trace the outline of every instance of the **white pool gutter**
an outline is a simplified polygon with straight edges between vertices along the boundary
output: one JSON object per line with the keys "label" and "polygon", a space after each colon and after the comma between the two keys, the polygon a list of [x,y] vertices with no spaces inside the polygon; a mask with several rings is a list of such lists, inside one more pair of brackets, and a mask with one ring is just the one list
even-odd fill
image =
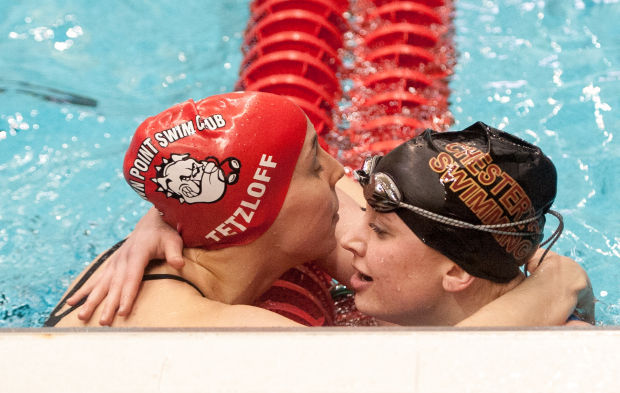
{"label": "white pool gutter", "polygon": [[150,392],[312,392],[359,393],[422,392],[426,393],[455,392],[497,393],[520,392],[620,392],[620,328],[594,328],[494,329],[346,328],[279,329],[196,329],[185,330],[105,329],[8,329],[0,331],[0,391],[10,393],[29,392]]}

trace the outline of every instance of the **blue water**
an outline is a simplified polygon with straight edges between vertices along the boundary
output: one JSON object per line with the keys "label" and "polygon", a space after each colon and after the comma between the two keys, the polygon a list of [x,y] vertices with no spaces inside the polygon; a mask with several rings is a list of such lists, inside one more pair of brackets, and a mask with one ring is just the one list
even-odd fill
{"label": "blue water", "polygon": [[[575,0],[524,1],[520,0],[459,1],[457,5],[456,24],[456,45],[460,53],[455,76],[452,81],[452,109],[457,123],[454,128],[460,129],[478,119],[504,129],[540,146],[553,159],[558,171],[558,192],[554,206],[565,218],[565,231],[553,250],[579,261],[589,274],[597,297],[597,319],[604,324],[620,325],[620,214],[616,205],[620,200],[620,189],[616,174],[620,161],[620,32],[616,19],[620,13],[620,0],[585,1]],[[549,217],[547,227],[554,228],[554,219]]]}
{"label": "blue water", "polygon": [[[167,1],[125,1],[85,2],[78,0],[28,1],[12,2],[0,0],[0,87],[6,90],[0,94],[0,219],[0,327],[20,327],[39,326],[70,282],[89,260],[129,233],[147,207],[127,186],[121,175],[122,160],[131,135],[142,119],[188,98],[196,99],[231,90],[237,78],[242,34],[249,15],[248,0],[204,1],[171,2]],[[96,108],[46,101],[19,91],[26,90],[47,95],[45,88],[24,86],[20,81],[87,96],[97,101]]]}
{"label": "blue water", "polygon": [[[39,327],[70,281],[96,255],[127,234],[148,207],[123,182],[120,170],[124,152],[135,127],[147,116],[190,97],[195,99],[233,89],[241,56],[239,49],[248,14],[248,0],[186,1],[181,5],[165,1],[109,1],[97,3],[67,0],[0,2],[0,144],[0,302],[0,327]],[[539,145],[554,159],[560,174],[558,197],[554,207],[565,215],[567,229],[555,249],[578,260],[589,271],[598,299],[597,316],[601,324],[620,324],[620,246],[618,216],[611,202],[620,200],[614,168],[620,165],[617,137],[620,82],[620,43],[614,15],[620,15],[619,1],[469,1],[457,1],[456,29],[459,63],[452,81],[452,108],[459,130],[477,119],[503,128]],[[94,107],[61,102],[71,97],[67,92],[97,101]]]}

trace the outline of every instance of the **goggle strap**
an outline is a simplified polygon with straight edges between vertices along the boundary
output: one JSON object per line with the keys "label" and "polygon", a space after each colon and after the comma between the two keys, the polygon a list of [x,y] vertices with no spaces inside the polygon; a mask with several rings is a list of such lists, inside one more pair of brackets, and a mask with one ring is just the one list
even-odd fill
{"label": "goggle strap", "polygon": [[[540,232],[516,232],[499,230],[496,228],[513,228],[539,219],[542,214],[539,214],[527,219],[509,223],[485,225],[486,224],[473,224],[441,215],[421,208],[398,201],[398,207],[402,207],[429,219],[443,224],[461,228],[471,229],[500,235],[519,236],[523,237],[543,234]],[[354,172],[354,176],[363,187],[370,183],[370,178],[373,174],[376,165],[382,156],[373,156],[365,159],[362,169]],[[563,229],[563,221],[561,215],[555,211],[549,210],[549,212],[560,220],[560,224],[551,237],[543,243],[543,245],[552,240],[551,246],[557,240]]]}

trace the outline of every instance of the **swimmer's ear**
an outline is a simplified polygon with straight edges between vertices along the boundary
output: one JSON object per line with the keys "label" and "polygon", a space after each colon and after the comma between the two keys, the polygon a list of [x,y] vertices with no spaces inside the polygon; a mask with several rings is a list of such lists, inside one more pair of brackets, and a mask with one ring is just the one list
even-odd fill
{"label": "swimmer's ear", "polygon": [[442,282],[444,290],[448,292],[457,292],[462,291],[466,289],[475,281],[475,277],[468,273],[458,265],[452,262],[452,266],[444,273]]}

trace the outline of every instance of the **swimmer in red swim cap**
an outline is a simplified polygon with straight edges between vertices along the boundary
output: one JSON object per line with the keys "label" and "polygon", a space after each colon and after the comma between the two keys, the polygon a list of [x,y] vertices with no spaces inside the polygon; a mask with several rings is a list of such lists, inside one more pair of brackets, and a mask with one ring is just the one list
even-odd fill
{"label": "swimmer in red swim cap", "polygon": [[[248,92],[218,95],[195,102],[190,100],[172,107],[146,120],[138,127],[125,157],[124,170],[126,181],[143,198],[153,203],[165,222],[178,230],[187,247],[184,251],[184,267],[178,270],[164,263],[153,261],[147,268],[134,312],[126,317],[115,319],[114,326],[265,326],[296,325],[292,321],[263,309],[249,306],[288,269],[303,262],[326,257],[336,246],[334,231],[338,218],[338,202],[334,186],[343,174],[343,167],[319,147],[315,130],[301,109],[287,99],[273,94]],[[62,307],[53,312],[47,326],[80,326],[84,324],[72,309],[67,313]],[[83,276],[91,276],[105,258],[101,258]],[[83,285],[81,281],[72,285],[72,293]]]}
{"label": "swimmer in red swim cap", "polygon": [[[560,324],[573,309],[579,290],[588,295],[587,276],[576,263],[555,254],[545,260],[546,268],[521,283],[522,277],[512,268],[525,262],[538,245],[543,223],[540,214],[547,211],[555,195],[555,170],[539,149],[531,147],[527,154],[517,148],[517,139],[478,123],[473,132],[445,133],[450,143],[462,143],[461,149],[483,161],[471,163],[454,158],[453,165],[442,154],[446,150],[440,134],[429,131],[422,137],[406,143],[381,159],[370,160],[359,173],[365,196],[355,200],[340,190],[340,219],[336,231],[339,244],[328,256],[319,260],[320,265],[339,281],[348,284],[358,291],[358,306],[362,311],[392,323],[408,325],[537,325]],[[479,226],[493,223],[475,221],[475,212],[490,204],[476,204],[475,210],[467,207],[472,198],[464,198],[465,184],[474,184],[461,176],[460,169],[496,174],[492,185],[488,176],[482,179],[488,187],[499,187],[494,180],[503,181],[496,170],[482,167],[494,164],[507,174],[502,179],[514,179],[518,185],[526,190],[532,209],[517,201],[518,190],[497,192],[494,198],[507,206],[509,227],[495,228],[498,232],[523,231],[533,246],[516,260],[501,253],[514,254],[502,245],[496,245],[493,236],[479,230],[460,236],[464,228],[450,224]],[[286,253],[302,264],[323,241],[334,246],[326,237],[295,237],[302,227],[332,235],[333,231],[325,219],[330,211],[321,208],[316,192],[311,195],[300,196],[299,201],[305,201],[285,225],[277,227],[292,234],[287,237],[271,237],[273,243],[262,251],[277,254],[282,247],[291,251]],[[171,244],[175,238],[171,229],[162,226],[156,214],[150,212],[127,242],[140,249],[139,238],[149,254],[169,258],[175,252],[156,250],[160,243]],[[534,189],[538,183],[536,175],[523,175],[522,168],[531,164],[544,172],[550,192]],[[440,230],[442,224],[455,233],[453,237],[444,237],[433,243],[433,228]],[[435,171],[424,162],[437,159],[456,180]],[[358,185],[346,183],[346,178],[338,184],[362,195]],[[304,188],[310,194],[311,189],[292,181],[288,193]],[[429,219],[409,209],[404,205],[417,207],[435,219]],[[457,198],[452,198],[449,187],[458,183]],[[103,296],[95,293],[92,304],[96,305]],[[317,167],[317,176],[324,175],[325,168]],[[85,295],[86,290],[76,294],[72,301]],[[508,284],[496,284],[487,278],[493,278]],[[492,213],[488,214],[503,223],[504,219]],[[522,180],[522,176],[532,176],[533,182]],[[236,270],[235,262],[228,262],[229,269]],[[541,195],[540,200],[530,195],[532,191]],[[519,283],[519,291],[507,291]],[[472,245],[462,244],[463,240],[471,239]],[[285,201],[281,215],[288,209]],[[452,145],[453,155],[460,152]],[[494,147],[488,158],[488,146]],[[418,236],[417,230],[429,230]],[[280,215],[272,227],[279,224]]]}
{"label": "swimmer in red swim cap", "polygon": [[[152,203],[162,214],[163,220],[176,229],[182,237],[185,246],[213,249],[249,243],[261,236],[271,225],[279,213],[306,137],[307,121],[302,112],[291,103],[275,95],[261,94],[233,93],[208,98],[195,102],[190,100],[170,108],[146,120],[138,127],[125,157],[124,172],[126,180],[139,195]],[[267,109],[273,106],[282,106],[282,113],[269,116]]]}

